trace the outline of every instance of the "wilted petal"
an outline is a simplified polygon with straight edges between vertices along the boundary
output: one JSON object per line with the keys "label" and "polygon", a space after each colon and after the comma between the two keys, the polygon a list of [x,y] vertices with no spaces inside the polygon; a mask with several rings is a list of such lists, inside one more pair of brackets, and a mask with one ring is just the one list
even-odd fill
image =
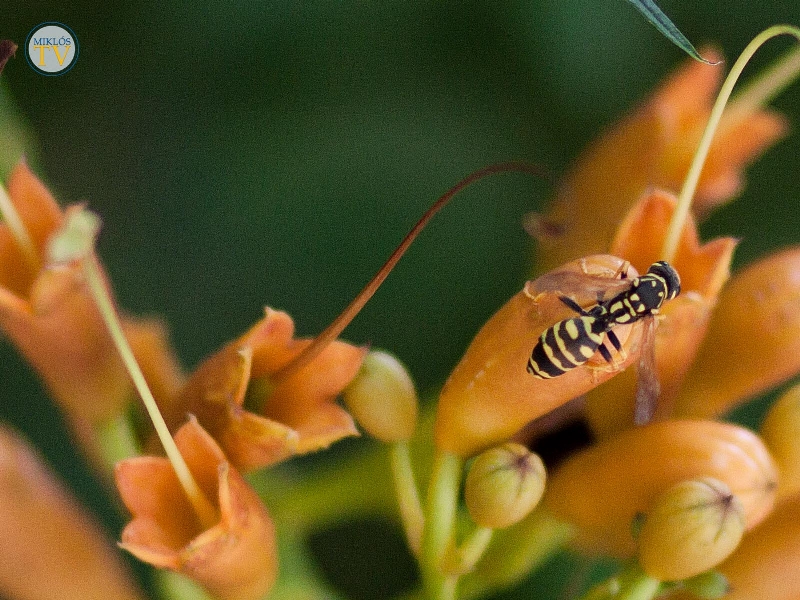
{"label": "wilted petal", "polygon": [[216,443],[193,418],[176,434],[176,443],[199,486],[219,511],[220,521],[206,530],[199,524],[171,466],[165,458],[140,457],[118,462],[116,473],[118,489],[133,518],[123,532],[121,546],[141,559],[158,567],[180,572],[197,581],[222,600],[259,600],[270,589],[277,575],[277,561],[274,526],[260,499],[234,468],[230,466]]}
{"label": "wilted petal", "polygon": [[115,548],[109,543],[100,528],[66,491],[27,444],[7,428],[0,427],[0,595],[11,600],[136,600],[142,597],[121,562]]}
{"label": "wilted petal", "polygon": [[781,600],[795,600],[800,597],[800,521],[800,496],[795,496],[780,503],[773,513],[762,523],[746,535],[737,551],[718,568],[729,579],[731,591],[725,595],[725,600],[747,600],[758,599]]}
{"label": "wilted petal", "polygon": [[312,340],[294,340],[294,325],[287,313],[267,309],[265,317],[240,338],[227,346],[201,364],[169,409],[174,423],[188,413],[195,414],[200,422],[222,445],[232,464],[243,470],[260,468],[284,459],[291,454],[318,450],[346,436],[356,435],[357,431],[350,415],[335,402],[336,398],[357,373],[366,351],[342,342],[332,342],[308,365],[280,381],[273,381],[271,377],[298,355]]}
{"label": "wilted petal", "polygon": [[[539,267],[544,271],[577,257],[607,250],[621,219],[648,188],[680,189],[707,121],[722,72],[721,68],[690,61],[657,89],[654,95],[632,114],[615,125],[581,155],[563,181],[549,210],[540,220],[548,226],[539,229],[553,234],[539,236]],[[695,197],[694,210],[701,215],[737,193],[742,186],[742,169],[755,157],[784,134],[787,128],[785,119],[776,113],[760,111],[744,115],[724,116],[711,148]],[[705,52],[713,59],[719,59],[713,53]]]}
{"label": "wilted petal", "polygon": [[[656,418],[668,417],[683,380],[705,336],[712,310],[716,303],[718,294],[729,278],[731,258],[737,242],[732,238],[719,238],[700,245],[696,224],[690,215],[684,227],[673,263],[681,278],[681,295],[666,303],[660,311],[655,336],[655,366],[661,390]],[[640,273],[660,259],[669,224],[675,211],[676,199],[667,192],[653,191],[642,198],[621,223],[611,247],[611,253],[629,260]],[[605,437],[632,426],[637,382],[637,370],[631,369],[587,394],[586,413],[594,432]]]}
{"label": "wilted petal", "polygon": [[764,519],[773,506],[777,485],[777,467],[763,443],[755,434],[741,427],[720,422],[687,420],[655,423],[626,431],[575,455],[552,473],[545,497],[545,503],[558,517],[579,527],[579,544],[588,549],[623,556],[630,554],[635,547],[630,527],[636,514],[647,510],[657,495],[676,483],[700,477],[713,477],[726,483],[744,506],[747,528],[751,528]]}
{"label": "wilted petal", "polygon": [[615,276],[623,261],[607,254],[574,261],[529,283],[492,317],[480,330],[442,389],[437,410],[436,443],[440,449],[462,456],[469,456],[483,449],[507,440],[528,423],[611,378],[636,360],[641,330],[640,324],[618,327],[616,331],[626,350],[624,361],[608,364],[598,355],[585,364],[553,379],[540,379],[526,372],[529,357],[542,332],[557,322],[575,314],[559,300],[560,295],[568,295],[584,307],[597,302],[597,294],[621,283]]}
{"label": "wilted petal", "polygon": [[713,417],[727,412],[738,404],[779,384],[800,372],[800,247],[794,247],[760,260],[734,275],[720,294],[718,304],[711,319],[709,331],[689,372],[676,402],[675,414],[684,416]]}

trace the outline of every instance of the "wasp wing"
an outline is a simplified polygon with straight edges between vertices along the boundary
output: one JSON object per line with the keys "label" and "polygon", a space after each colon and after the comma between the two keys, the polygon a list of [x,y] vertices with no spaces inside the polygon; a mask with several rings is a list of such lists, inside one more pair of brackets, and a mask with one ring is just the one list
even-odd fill
{"label": "wasp wing", "polygon": [[637,367],[637,383],[635,396],[634,421],[635,425],[644,425],[651,420],[656,410],[660,391],[660,385],[655,360],[655,318],[651,316],[644,320],[639,361]]}

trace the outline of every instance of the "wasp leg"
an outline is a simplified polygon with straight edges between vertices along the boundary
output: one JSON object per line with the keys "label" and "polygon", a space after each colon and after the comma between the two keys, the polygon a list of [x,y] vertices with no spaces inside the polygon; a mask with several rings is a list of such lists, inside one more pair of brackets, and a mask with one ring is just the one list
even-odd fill
{"label": "wasp leg", "polygon": [[629,270],[631,265],[629,261],[625,260],[621,264],[615,273],[613,278],[627,279]]}
{"label": "wasp leg", "polygon": [[558,296],[562,303],[579,314],[584,316],[588,314],[583,308],[570,298],[565,296]]}
{"label": "wasp leg", "polygon": [[603,344],[601,344],[598,348],[598,350],[603,358],[609,363],[613,363],[613,359],[611,354],[607,347]]}
{"label": "wasp leg", "polygon": [[608,331],[606,335],[607,338],[618,352],[622,353],[622,347],[620,342],[614,331]]}
{"label": "wasp leg", "polygon": [[618,362],[613,363],[615,366],[626,361],[627,357],[627,352],[623,349],[619,339],[613,331],[607,331],[606,337],[617,351],[618,353]]}

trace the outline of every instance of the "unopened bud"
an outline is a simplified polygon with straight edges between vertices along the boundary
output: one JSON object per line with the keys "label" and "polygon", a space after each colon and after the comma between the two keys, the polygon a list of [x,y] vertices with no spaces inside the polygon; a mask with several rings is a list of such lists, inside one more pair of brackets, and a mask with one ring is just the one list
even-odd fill
{"label": "unopened bud", "polygon": [[639,561],[643,570],[651,576],[663,581],[681,580],[695,576],[717,566],[735,550],[741,540],[745,526],[744,507],[724,482],[711,478],[703,478],[682,482],[670,488],[656,499],[641,529],[639,540]]}
{"label": "unopened bud", "polygon": [[780,477],[779,481],[778,492],[781,497],[786,497],[794,494],[800,490],[800,386],[794,386],[781,396],[772,406],[768,412],[761,426],[761,437],[770,451],[778,466]]}
{"label": "unopened bud", "polygon": [[365,358],[358,374],[344,391],[344,401],[348,409],[359,424],[368,434],[384,442],[395,442],[409,439],[415,431],[418,414],[418,399],[414,385],[404,366],[393,356],[383,351],[371,351]]}
{"label": "unopened bud", "polygon": [[523,445],[509,442],[486,451],[479,455],[472,464],[466,480],[465,491],[466,505],[473,520],[480,526],[494,529],[508,527],[523,519],[539,502],[544,491],[546,477],[544,464],[538,455],[531,452]]}

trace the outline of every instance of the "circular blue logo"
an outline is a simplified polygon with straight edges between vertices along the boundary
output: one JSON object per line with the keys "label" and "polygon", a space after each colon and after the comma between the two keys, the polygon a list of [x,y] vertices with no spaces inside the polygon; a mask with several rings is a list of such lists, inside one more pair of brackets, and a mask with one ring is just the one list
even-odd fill
{"label": "circular blue logo", "polygon": [[76,63],[79,52],[79,46],[77,38],[72,30],[66,25],[56,22],[45,22],[34,27],[28,35],[25,44],[25,55],[28,63],[34,71],[46,76],[54,76],[61,75],[69,71]]}

